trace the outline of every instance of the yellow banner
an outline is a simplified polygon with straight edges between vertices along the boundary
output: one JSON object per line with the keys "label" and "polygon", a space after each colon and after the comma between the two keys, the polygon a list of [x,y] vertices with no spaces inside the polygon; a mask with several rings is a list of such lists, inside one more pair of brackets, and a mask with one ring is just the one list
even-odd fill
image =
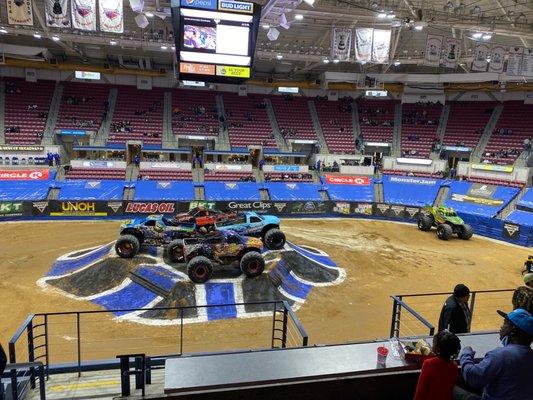
{"label": "yellow banner", "polygon": [[498,165],[488,164],[471,164],[472,169],[491,171],[500,172],[512,173],[513,171],[513,166]]}
{"label": "yellow banner", "polygon": [[249,78],[250,76],[250,68],[248,67],[225,66],[216,66],[216,75],[219,76],[231,77],[240,78]]}

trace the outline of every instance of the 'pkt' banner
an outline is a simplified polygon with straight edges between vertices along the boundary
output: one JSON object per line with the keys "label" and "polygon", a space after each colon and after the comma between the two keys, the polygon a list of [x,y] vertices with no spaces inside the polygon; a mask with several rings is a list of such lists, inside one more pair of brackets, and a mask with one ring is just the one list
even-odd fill
{"label": "'pkt' banner", "polygon": [[0,170],[0,180],[49,180],[49,172],[46,168],[41,170]]}
{"label": "'pkt' banner", "polygon": [[24,204],[21,200],[17,202],[0,202],[0,217],[13,217],[26,215],[24,213]]}
{"label": "'pkt' banner", "polygon": [[363,177],[343,175],[330,175],[326,174],[325,179],[326,183],[333,184],[351,185],[366,186],[370,185],[370,181],[369,177]]}
{"label": "'pkt' banner", "polygon": [[124,211],[125,214],[171,214],[176,213],[176,206],[174,202],[125,202]]}
{"label": "'pkt' banner", "polygon": [[49,201],[50,216],[95,216],[102,217],[108,216],[108,207],[107,202],[89,201]]}

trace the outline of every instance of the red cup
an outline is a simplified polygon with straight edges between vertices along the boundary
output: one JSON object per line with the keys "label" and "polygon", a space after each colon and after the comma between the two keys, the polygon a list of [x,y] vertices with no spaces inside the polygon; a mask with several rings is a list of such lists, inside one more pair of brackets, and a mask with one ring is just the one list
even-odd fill
{"label": "red cup", "polygon": [[386,361],[389,351],[386,347],[382,346],[379,346],[377,349],[377,360],[378,364],[383,365],[387,364],[386,363]]}

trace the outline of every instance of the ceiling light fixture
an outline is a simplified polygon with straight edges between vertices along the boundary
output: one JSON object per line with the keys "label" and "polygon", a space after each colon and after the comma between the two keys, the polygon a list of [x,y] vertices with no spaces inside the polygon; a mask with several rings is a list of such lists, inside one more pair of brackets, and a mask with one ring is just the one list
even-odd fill
{"label": "ceiling light fixture", "polygon": [[9,33],[8,32],[5,28],[1,27],[3,28],[0,28],[0,33],[5,34]]}
{"label": "ceiling light fixture", "polygon": [[283,58],[283,55],[281,54],[277,54],[276,57],[279,61],[280,60]]}
{"label": "ceiling light fixture", "polygon": [[60,38],[57,36],[52,36],[52,40],[56,42],[60,41]]}
{"label": "ceiling light fixture", "polygon": [[473,34],[472,37],[476,39],[477,39],[481,38],[483,34],[481,32],[477,32]]}
{"label": "ceiling light fixture", "polygon": [[341,61],[338,59],[333,59],[333,63],[337,64],[338,63]]}
{"label": "ceiling light fixture", "polygon": [[295,20],[303,20],[304,18],[305,17],[301,14],[295,14]]}
{"label": "ceiling light fixture", "polygon": [[154,14],[151,12],[146,12],[145,15],[146,17],[150,18],[154,17]]}
{"label": "ceiling light fixture", "polygon": [[33,36],[33,37],[37,39],[41,39],[42,37],[42,35],[38,33],[34,33]]}
{"label": "ceiling light fixture", "polygon": [[117,44],[118,43],[114,40],[110,40],[109,44],[113,46]]}
{"label": "ceiling light fixture", "polygon": [[161,50],[167,50],[168,48],[169,47],[165,45],[161,45],[160,49],[161,47]]}
{"label": "ceiling light fixture", "polygon": [[490,40],[492,38],[492,34],[491,33],[487,33],[483,35],[482,38],[484,40]]}
{"label": "ceiling light fixture", "polygon": [[377,17],[380,19],[383,19],[387,17],[387,14],[383,12],[380,12]]}

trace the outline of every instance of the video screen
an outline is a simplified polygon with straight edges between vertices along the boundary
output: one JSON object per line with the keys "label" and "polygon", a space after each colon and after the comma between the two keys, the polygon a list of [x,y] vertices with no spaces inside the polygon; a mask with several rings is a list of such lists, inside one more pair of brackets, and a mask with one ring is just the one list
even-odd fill
{"label": "video screen", "polygon": [[216,28],[210,27],[191,25],[184,25],[183,44],[184,47],[190,49],[202,49],[212,51],[216,51],[217,41],[217,32]]}

